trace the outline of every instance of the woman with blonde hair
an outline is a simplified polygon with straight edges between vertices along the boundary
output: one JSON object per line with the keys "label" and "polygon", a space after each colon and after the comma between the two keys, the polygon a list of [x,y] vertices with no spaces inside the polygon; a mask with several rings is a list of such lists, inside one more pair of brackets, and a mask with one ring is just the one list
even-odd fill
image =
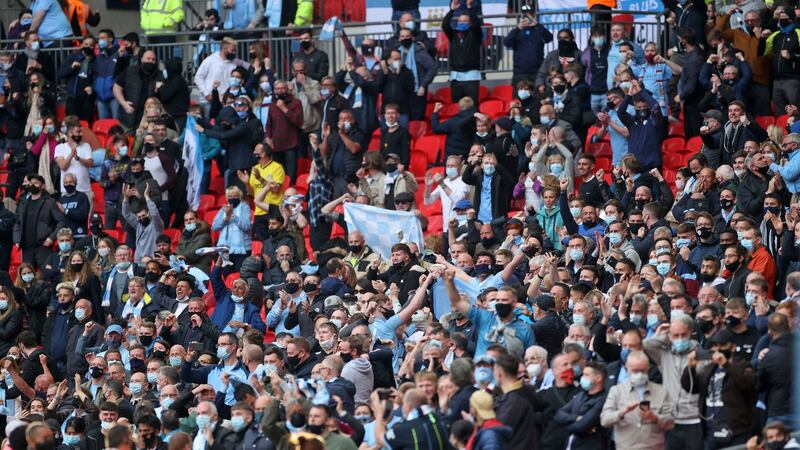
{"label": "woman with blonde hair", "polygon": [[250,206],[243,200],[244,196],[241,190],[235,186],[230,186],[226,190],[227,203],[219,210],[212,223],[211,230],[220,233],[217,242],[217,246],[224,246],[230,249],[229,259],[234,263],[233,271],[239,271],[242,263],[251,252],[252,244],[251,231],[252,227]]}
{"label": "woman with blonde hair", "polygon": [[99,240],[96,246],[95,258],[92,260],[91,271],[100,279],[104,278],[104,275],[112,270],[116,264],[115,257],[116,246],[113,240],[107,237],[104,237]]}
{"label": "woman with blonde hair", "polygon": [[18,289],[25,293],[20,302],[24,302],[28,324],[28,328],[37,336],[41,336],[44,323],[46,319],[46,311],[50,301],[50,296],[48,283],[44,281],[31,264],[22,262],[15,272],[15,277],[14,286]]}
{"label": "woman with blonde hair", "polygon": [[785,134],[783,129],[778,126],[773,124],[768,126],[766,131],[770,141],[776,145],[780,145],[782,142]]}
{"label": "woman with blonde hair", "polygon": [[98,321],[100,317],[102,294],[99,278],[92,272],[87,255],[82,251],[72,251],[69,257],[69,261],[62,276],[62,282],[72,284],[75,288],[75,297],[88,299],[92,303],[93,309],[93,320]]}
{"label": "woman with blonde hair", "polygon": [[13,291],[6,287],[0,287],[0,355],[5,355],[11,347],[15,345],[17,338],[22,329],[23,321],[23,314],[18,307]]}

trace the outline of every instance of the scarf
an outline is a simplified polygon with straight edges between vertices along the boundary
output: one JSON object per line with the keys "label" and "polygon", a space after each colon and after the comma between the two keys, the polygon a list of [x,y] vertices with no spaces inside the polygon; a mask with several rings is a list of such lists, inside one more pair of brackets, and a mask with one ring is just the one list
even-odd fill
{"label": "scarf", "polygon": [[51,140],[49,136],[45,135],[40,138],[44,141],[40,150],[38,168],[37,172],[45,181],[45,190],[50,194],[54,193],[56,189],[51,177],[50,165],[53,155],[54,146],[52,149],[50,143]]}
{"label": "scarf", "polygon": [[[118,272],[118,267],[116,264],[111,271],[107,279],[105,291],[103,295],[101,306],[104,307],[110,307],[110,299],[112,290],[112,286],[116,276]],[[133,263],[132,263],[125,272],[127,273],[129,279],[133,278],[134,274],[133,269]]]}
{"label": "scarf", "polygon": [[415,93],[420,88],[419,83],[418,72],[416,63],[415,58],[415,46],[413,43],[408,50],[403,49],[401,45],[401,51],[405,54],[403,55],[404,61],[404,65],[409,68],[412,72],[414,77],[414,87]]}
{"label": "scarf", "polygon": [[32,132],[32,128],[35,123],[41,119],[40,108],[39,109],[40,99],[40,94],[31,92],[29,102],[30,106],[28,115],[25,126],[25,135],[30,135]]}
{"label": "scarf", "polygon": [[354,94],[352,108],[355,109],[361,108],[363,104],[363,96],[362,89],[354,84],[352,78],[348,72],[345,77],[345,82],[348,83],[346,90],[345,88],[344,96],[349,99],[351,98],[351,94],[355,93]]}

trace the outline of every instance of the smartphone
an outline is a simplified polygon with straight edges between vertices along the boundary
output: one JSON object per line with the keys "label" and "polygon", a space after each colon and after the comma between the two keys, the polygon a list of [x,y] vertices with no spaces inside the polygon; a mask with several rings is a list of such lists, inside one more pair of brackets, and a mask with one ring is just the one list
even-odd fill
{"label": "smartphone", "polygon": [[649,410],[650,408],[650,402],[648,401],[641,401],[639,404],[639,408],[644,411]]}
{"label": "smartphone", "polygon": [[194,342],[190,343],[190,349],[197,353],[201,352],[203,347],[202,343],[197,342]]}
{"label": "smartphone", "polygon": [[698,349],[696,352],[696,360],[701,361],[710,360],[712,355],[712,351],[705,349]]}

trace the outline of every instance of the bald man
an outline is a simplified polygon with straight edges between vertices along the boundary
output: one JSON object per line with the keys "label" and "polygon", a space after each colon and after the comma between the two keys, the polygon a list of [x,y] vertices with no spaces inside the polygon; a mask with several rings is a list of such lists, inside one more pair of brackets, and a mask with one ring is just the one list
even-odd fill
{"label": "bald man", "polygon": [[79,353],[75,351],[78,339],[82,336],[85,344],[84,348],[100,347],[104,341],[104,328],[96,323],[94,317],[94,309],[92,304],[89,300],[81,299],[76,302],[74,313],[75,322],[69,329],[67,333],[66,350],[66,362],[67,374],[81,373],[85,373],[89,365],[83,353]]}
{"label": "bald man", "polygon": [[358,231],[353,231],[348,234],[348,253],[343,260],[352,266],[356,272],[356,278],[360,279],[365,277],[368,269],[373,260],[377,259],[378,255],[366,244],[362,233]]}

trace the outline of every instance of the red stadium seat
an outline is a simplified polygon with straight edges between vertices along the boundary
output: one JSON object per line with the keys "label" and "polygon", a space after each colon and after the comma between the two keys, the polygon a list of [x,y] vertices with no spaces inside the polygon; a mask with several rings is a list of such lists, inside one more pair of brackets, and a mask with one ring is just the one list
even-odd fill
{"label": "red stadium seat", "polygon": [[[447,58],[449,51],[449,41],[444,32],[437,33],[435,43],[435,47],[437,51],[436,56],[442,58]],[[450,100],[448,92],[448,101]]]}
{"label": "red stadium seat", "polygon": [[694,154],[700,152],[703,146],[703,142],[701,136],[695,136],[691,138],[686,142],[686,150]]}
{"label": "red stadium seat", "polygon": [[771,125],[775,124],[775,118],[772,116],[757,116],[755,119],[756,123],[760,126],[765,130]]}
{"label": "red stadium seat", "polygon": [[487,87],[483,85],[479,85],[479,102],[481,102],[489,96],[489,91]]}
{"label": "red stadium seat", "polygon": [[308,188],[308,173],[298,175],[298,178],[294,188],[303,195],[307,194]]}
{"label": "red stadium seat", "polygon": [[789,117],[787,114],[783,114],[785,115],[777,116],[776,119],[775,124],[785,132],[785,129],[788,122]]}
{"label": "red stadium seat", "polygon": [[200,198],[198,209],[199,212],[204,212],[209,211],[214,209],[216,204],[216,196],[209,194],[202,194]]}
{"label": "red stadium seat", "polygon": [[111,118],[113,119],[99,119],[94,122],[92,129],[96,134],[101,134],[110,135],[110,129],[115,126],[120,124],[119,120]]}
{"label": "red stadium seat", "polygon": [[433,215],[428,217],[428,225],[426,234],[438,233],[442,232],[443,226],[443,215]]}
{"label": "red stadium seat", "polygon": [[491,95],[504,100],[509,101],[513,98],[514,90],[514,86],[510,85],[498,85],[492,90]]}
{"label": "red stadium seat", "polygon": [[451,102],[451,87],[444,87],[437,90],[433,95],[433,100],[447,104]]}
{"label": "red stadium seat", "polygon": [[251,248],[253,257],[254,256],[260,256],[263,246],[263,242],[259,240],[254,240],[253,239]]}
{"label": "red stadium seat", "polygon": [[481,103],[479,107],[479,111],[494,118],[498,114],[504,114],[508,111],[506,111],[505,103],[501,100],[488,100]]}
{"label": "red stadium seat", "polygon": [[409,170],[416,176],[421,176],[426,173],[427,167],[428,158],[426,153],[420,150],[412,149],[410,157],[410,165]]}
{"label": "red stadium seat", "polygon": [[373,136],[370,140],[368,147],[368,151],[379,151],[380,149],[380,137],[375,137]]}
{"label": "red stadium seat", "polygon": [[685,146],[685,142],[683,138],[679,137],[669,137],[663,141],[662,146],[662,154],[671,153],[680,153],[684,152]]}
{"label": "red stadium seat", "polygon": [[668,127],[668,136],[673,137],[671,136],[685,137],[684,125],[683,122],[671,122]]}
{"label": "red stadium seat", "polygon": [[417,139],[425,135],[428,130],[428,126],[426,121],[410,121],[409,123],[408,130],[412,140]]}
{"label": "red stadium seat", "polygon": [[675,171],[684,166],[682,162],[682,158],[681,154],[677,153],[662,153],[663,167],[670,170]]}
{"label": "red stadium seat", "polygon": [[219,211],[206,211],[202,213],[202,218],[205,222],[209,224],[209,226],[212,224],[218,212]]}
{"label": "red stadium seat", "polygon": [[589,145],[587,148],[587,153],[592,154],[596,156],[612,156],[612,150],[611,146],[609,142],[600,141]]}
{"label": "red stadium seat", "polygon": [[[423,151],[427,156],[427,163],[434,164],[440,161],[442,153],[444,149],[444,144],[446,137],[442,135],[427,135],[413,141],[412,149]],[[415,175],[419,175],[416,172]]]}
{"label": "red stadium seat", "polygon": [[170,239],[172,243],[173,248],[177,247],[177,243],[178,243],[181,237],[181,230],[178,229],[168,228],[163,231],[163,234],[167,235]]}
{"label": "red stadium seat", "polygon": [[612,158],[609,156],[599,156],[596,160],[596,164],[595,168],[598,169],[602,169],[606,172],[606,176],[610,174],[612,169]]}
{"label": "red stadium seat", "polygon": [[452,103],[444,106],[440,111],[439,115],[441,119],[446,119],[451,117],[455,115],[459,112],[459,107],[458,103]]}

